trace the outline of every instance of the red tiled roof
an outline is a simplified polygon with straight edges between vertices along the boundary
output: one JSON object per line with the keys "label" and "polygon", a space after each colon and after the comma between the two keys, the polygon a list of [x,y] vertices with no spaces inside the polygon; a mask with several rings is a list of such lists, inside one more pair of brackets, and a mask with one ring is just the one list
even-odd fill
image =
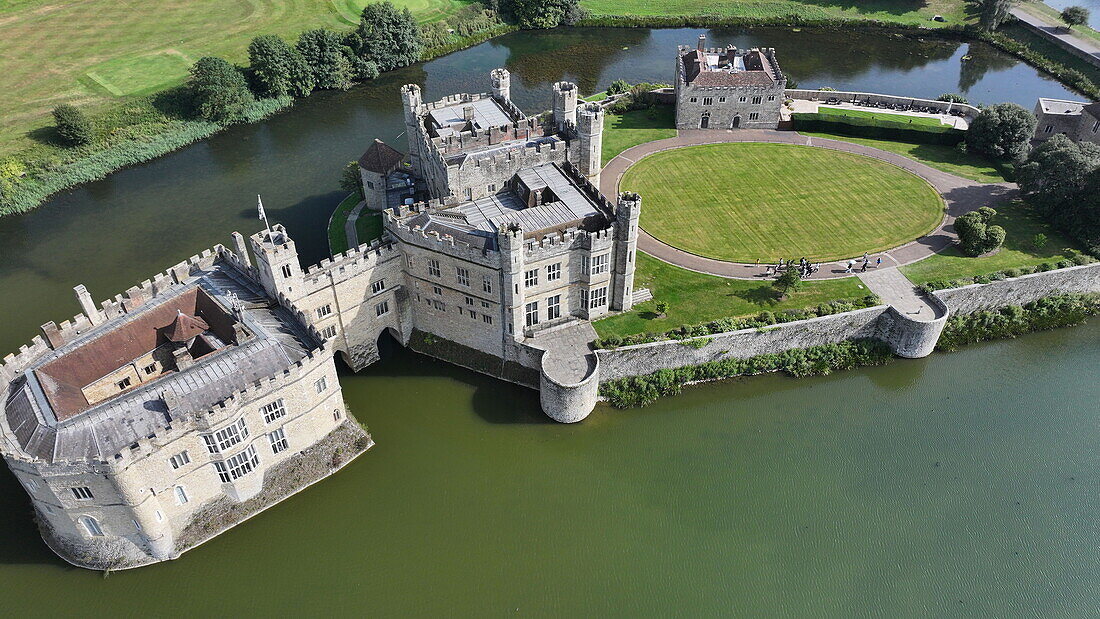
{"label": "red tiled roof", "polygon": [[172,342],[186,342],[208,330],[209,326],[205,321],[200,318],[185,314],[180,310],[176,318],[163,332],[166,338]]}
{"label": "red tiled roof", "polygon": [[405,155],[376,138],[373,142],[359,159],[358,164],[365,170],[383,175],[387,174],[396,168]]}
{"label": "red tiled roof", "polygon": [[[686,81],[696,86],[772,86],[775,82],[775,72],[768,58],[758,50],[752,50],[744,54],[742,58],[745,67],[744,71],[732,72],[728,70],[706,70],[703,51],[692,50],[681,57],[684,64]],[[727,57],[723,56],[720,62],[725,63],[729,61]]]}

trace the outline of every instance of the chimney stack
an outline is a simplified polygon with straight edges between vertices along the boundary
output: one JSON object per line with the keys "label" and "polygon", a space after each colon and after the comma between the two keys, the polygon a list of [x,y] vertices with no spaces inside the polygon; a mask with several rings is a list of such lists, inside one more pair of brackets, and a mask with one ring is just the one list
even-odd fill
{"label": "chimney stack", "polygon": [[706,37],[705,33],[699,35],[697,49],[700,51],[705,51]]}
{"label": "chimney stack", "polygon": [[472,121],[474,117],[474,106],[463,106],[463,114],[464,120],[468,121]]}
{"label": "chimney stack", "polygon": [[78,284],[74,289],[78,302],[83,311],[93,325],[101,324],[105,319],[101,310],[97,308],[89,292],[83,284]]}

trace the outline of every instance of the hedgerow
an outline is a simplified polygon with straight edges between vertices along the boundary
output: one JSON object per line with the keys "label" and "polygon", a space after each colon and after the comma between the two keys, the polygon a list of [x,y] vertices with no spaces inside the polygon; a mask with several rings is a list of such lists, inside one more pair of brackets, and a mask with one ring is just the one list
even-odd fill
{"label": "hedgerow", "polygon": [[937,350],[952,351],[964,345],[987,340],[1013,338],[1026,333],[1082,324],[1090,316],[1100,314],[1100,294],[1069,294],[1046,297],[1020,306],[1010,305],[994,310],[986,310],[964,315],[950,317],[946,323],[936,347]]}

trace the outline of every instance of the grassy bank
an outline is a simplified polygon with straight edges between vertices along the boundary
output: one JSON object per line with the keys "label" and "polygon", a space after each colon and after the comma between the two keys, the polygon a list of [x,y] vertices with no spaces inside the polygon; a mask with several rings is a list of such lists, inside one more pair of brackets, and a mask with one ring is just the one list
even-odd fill
{"label": "grassy bank", "polygon": [[647,109],[630,111],[622,115],[608,114],[605,120],[602,148],[602,161],[604,166],[616,156],[631,147],[656,140],[675,137],[675,107],[662,105]]}
{"label": "grassy bank", "polygon": [[346,231],[346,224],[351,212],[361,199],[357,193],[351,193],[339,203],[330,218],[328,228],[329,249],[332,255],[343,253],[349,249]]}
{"label": "grassy bank", "polygon": [[[927,0],[923,2],[907,2],[903,0],[869,0],[857,3],[817,3],[782,0],[582,0],[581,4],[592,14],[586,22],[604,26],[608,17],[631,18],[643,23],[648,17],[653,25],[673,25],[662,21],[694,20],[696,24],[708,19],[719,21],[739,20],[746,23],[783,21],[787,23],[799,21],[872,21],[899,25],[935,27],[964,23],[971,20],[967,4],[961,0]],[[930,21],[935,14],[945,17],[945,22]]]}
{"label": "grassy bank", "polygon": [[956,147],[937,144],[923,144],[866,138],[860,138],[828,133],[799,131],[804,135],[839,140],[869,146],[904,156],[932,167],[961,177],[983,183],[991,183],[1008,182],[1014,180],[1012,166],[1008,164],[992,161],[981,155],[965,152]]}

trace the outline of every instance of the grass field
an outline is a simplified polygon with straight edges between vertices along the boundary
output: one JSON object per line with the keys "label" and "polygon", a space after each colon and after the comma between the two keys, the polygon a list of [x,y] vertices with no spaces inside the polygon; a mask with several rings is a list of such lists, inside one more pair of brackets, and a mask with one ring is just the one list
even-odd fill
{"label": "grass field", "polygon": [[[984,257],[968,257],[955,247],[910,265],[901,267],[901,271],[912,281],[917,284],[935,280],[948,280],[987,274],[995,271],[1058,261],[1066,255],[1067,249],[1074,249],[1075,245],[1048,225],[1022,202],[1016,202],[997,207],[998,213],[991,222],[1006,229],[1006,240],[1000,251],[993,255]],[[1041,249],[1033,245],[1034,235],[1042,233],[1048,237],[1048,241]]]}
{"label": "grass field", "polygon": [[[191,61],[205,55],[218,55],[238,64],[247,60],[247,43],[259,34],[280,34],[292,42],[302,30],[324,27],[346,30],[352,28],[346,17],[356,15],[366,0],[162,0],[154,4],[143,0],[85,0],[78,2],[48,2],[44,0],[30,0],[0,3],[0,54],[4,68],[0,75],[0,157],[33,144],[28,133],[51,124],[49,109],[65,101],[93,113],[118,102],[121,98],[153,92],[183,82]],[[473,0],[393,0],[398,7],[408,6],[421,21],[435,21],[452,13]]]}
{"label": "grass field", "polygon": [[[621,336],[647,332],[663,332],[685,324],[696,324],[727,317],[747,317],[760,312],[809,307],[833,300],[862,298],[870,292],[855,278],[806,282],[800,290],[781,302],[776,302],[770,281],[733,280],[687,271],[638,252],[635,288],[650,288],[655,299],[638,305],[628,312],[603,319],[593,324],[600,337],[615,335]],[[658,318],[653,306],[658,301],[668,302],[670,306],[664,318]]]}
{"label": "grass field", "polygon": [[358,203],[360,199],[359,194],[351,193],[338,204],[329,221],[328,235],[330,251],[333,255],[347,251],[349,249],[345,227],[350,213]]}
{"label": "grass field", "polygon": [[643,197],[641,224],[647,232],[667,243],[698,255],[738,262],[768,261],[804,256],[816,261],[843,258],[895,247],[919,237],[933,229],[943,219],[943,200],[924,180],[889,164],[865,157],[836,151],[783,144],[718,144],[664,151],[644,158],[626,172],[621,185],[625,190],[638,191]]}
{"label": "grass field", "polygon": [[[783,0],[581,0],[581,5],[594,15],[679,16],[713,16],[758,19],[774,19],[795,16],[808,20],[850,19],[857,20],[877,20],[886,22],[935,27],[966,22],[971,19],[963,0],[861,0],[857,2],[800,2]],[[937,13],[947,19],[944,23],[929,21]]]}
{"label": "grass field", "polygon": [[980,155],[963,152],[952,146],[929,144],[920,144],[865,138],[860,138],[826,133],[800,131],[804,135],[832,139],[870,146],[901,155],[943,171],[982,183],[995,183],[1013,180],[1012,168],[1010,164],[996,163]]}
{"label": "grass field", "polygon": [[824,106],[819,106],[818,114],[845,117],[875,119],[895,123],[905,123],[922,126],[939,126],[943,124],[938,118],[878,112],[845,108],[840,108]]}
{"label": "grass field", "polygon": [[605,117],[604,132],[602,144],[602,159],[604,166],[620,153],[633,146],[652,141],[676,136],[675,123],[675,108],[671,106],[659,106],[646,110],[635,110],[622,115],[609,114]]}

